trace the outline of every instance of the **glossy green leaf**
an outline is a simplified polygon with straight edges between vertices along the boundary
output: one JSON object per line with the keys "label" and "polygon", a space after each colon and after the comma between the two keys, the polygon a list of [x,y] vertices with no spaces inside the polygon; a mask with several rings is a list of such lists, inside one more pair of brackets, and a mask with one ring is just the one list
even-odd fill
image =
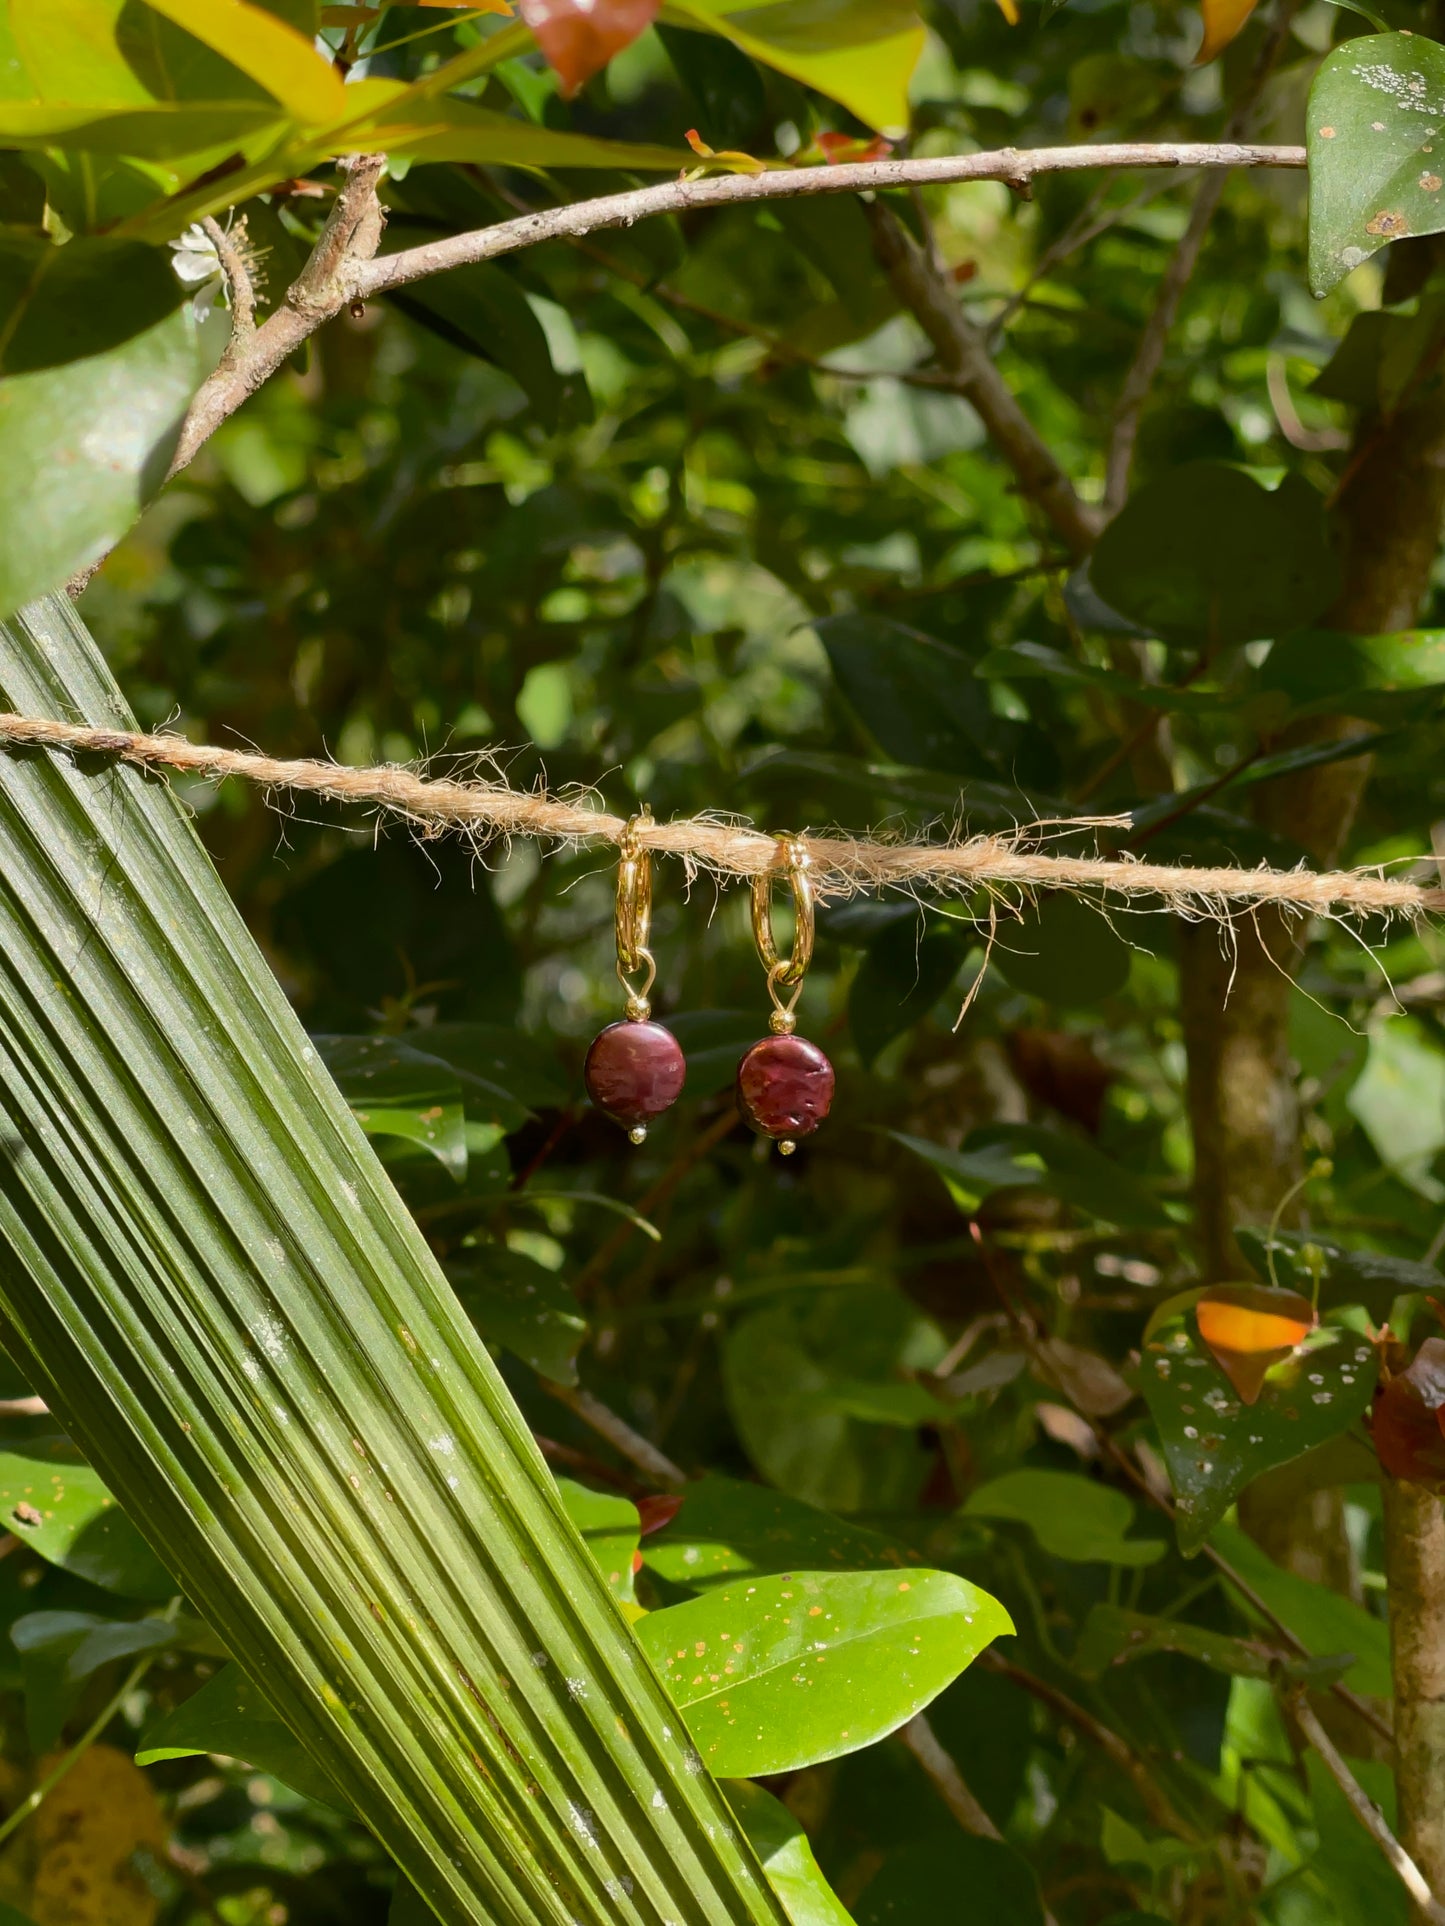
{"label": "glossy green leaf", "polygon": [[689,152],[650,144],[616,141],[540,125],[450,96],[422,95],[389,81],[368,80],[347,91],[353,117],[335,131],[318,130],[314,141],[327,152],[364,152],[378,148],[419,161],[456,161],[540,168],[603,168],[672,173],[693,158]]}
{"label": "glossy green leaf", "polygon": [[1019,920],[1002,919],[991,961],[1009,984],[1062,1008],[1095,1004],[1118,993],[1127,983],[1131,965],[1131,951],[1101,911],[1071,894],[1054,892],[1025,907]]}
{"label": "glossy green leaf", "polygon": [[668,0],[662,19],[723,34],[747,53],[841,103],[868,124],[885,132],[903,133],[909,124],[908,85],[924,47],[924,29],[909,0],[746,0]]}
{"label": "glossy green leaf", "polygon": [[1369,1407],[1379,1366],[1371,1344],[1339,1326],[1321,1325],[1292,1355],[1269,1369],[1256,1403],[1243,1403],[1199,1336],[1193,1309],[1197,1290],[1156,1310],[1143,1346],[1140,1386],[1158,1428],[1175,1495],[1179,1544],[1186,1554],[1195,1553],[1242,1490],[1263,1472],[1301,1455],[1356,1423]]}
{"label": "glossy green leaf", "polygon": [[[1282,1569],[1247,1535],[1230,1524],[1218,1524],[1210,1534],[1210,1542],[1315,1657],[1352,1652],[1356,1663],[1345,1675],[1345,1682],[1357,1692],[1388,1699],[1392,1691],[1388,1626],[1384,1621],[1356,1602],[1321,1585]],[[1261,1625],[1262,1634],[1269,1639],[1277,1636],[1273,1629]]]}
{"label": "glossy green leaf", "polygon": [[1175,1619],[1156,1617],[1103,1602],[1091,1607],[1072,1656],[1072,1667],[1086,1678],[1098,1678],[1110,1670],[1142,1658],[1163,1654],[1192,1658],[1224,1674],[1266,1680],[1280,1667],[1280,1647],[1240,1638]]}
{"label": "glossy green leaf", "polygon": [[344,1811],[347,1800],[271,1707],[241,1666],[229,1663],[178,1706],[147,1727],[135,1758],[142,1765],[199,1753],[211,1753],[237,1759],[275,1777],[307,1797]]}
{"label": "glossy green leaf", "polygon": [[858,1926],[918,1926],[918,1922],[946,1918],[959,1921],[961,1926],[1044,1926],[1044,1915],[1034,1874],[1025,1859],[1005,1843],[952,1831],[908,1846],[891,1855],[865,1889],[854,1910]]}
{"label": "glossy green leaf", "polygon": [[1445,1053],[1433,1028],[1406,1016],[1391,1016],[1372,1025],[1366,1067],[1349,1092],[1346,1105],[1362,1125],[1382,1163],[1408,1185],[1434,1202],[1445,1196],[1445,1187],[1433,1168],[1445,1144]]}
{"label": "glossy green leaf", "polygon": [[1307,109],[1306,137],[1309,160],[1309,278],[1314,293],[1323,294],[1392,239],[1445,229],[1445,174],[1440,167],[1445,129],[1445,48],[1418,34],[1390,33],[1351,38],[1326,56],[1312,84]]}
{"label": "glossy green leaf", "polygon": [[[313,1037],[318,1053],[353,1111],[423,1109],[439,1104],[491,1122],[507,1133],[520,1127],[529,1114],[527,1105],[484,1072],[494,1063],[471,1038],[485,1027],[477,1025],[437,1025],[402,1037],[362,1037],[319,1033]],[[473,1069],[467,1055],[469,1043],[479,1067]]]}
{"label": "glossy green leaf", "polygon": [[1094,688],[1111,695],[1123,696],[1136,705],[1179,713],[1215,713],[1231,699],[1213,691],[1161,686],[1141,681],[1119,672],[1099,668],[1054,648],[1027,640],[991,649],[976,665],[975,674],[986,679],[1026,680],[1044,679]]}
{"label": "glossy green leaf", "polygon": [[885,925],[869,944],[849,991],[849,1023],[861,1060],[870,1065],[886,1045],[927,1016],[951,985],[963,962],[963,946],[959,939],[948,933],[925,934],[921,918],[913,916]]}
{"label": "glossy green leaf", "polygon": [[1093,586],[1110,606],[1166,640],[1219,646],[1282,634],[1308,624],[1334,600],[1340,573],[1327,530],[1323,499],[1297,474],[1289,475],[1271,492],[1242,470],[1220,463],[1200,462],[1173,469],[1134,493],[1100,538],[1089,565]]}
{"label": "glossy green leaf", "polygon": [[[734,1838],[720,1791],[690,1767],[678,1720],[561,1504],[553,1480],[492,1364],[216,877],[175,794],[131,769],[46,757],[0,757],[0,1125],[19,1154],[0,1165],[0,1330],[6,1347],[176,1571],[177,1581],[303,1746],[448,1926],[554,1921],[558,1878],[583,1926],[630,1926],[684,1914],[700,1926],[778,1926],[782,1913]],[[58,599],[28,612],[0,637],[0,704],[15,710],[134,726],[91,640]]]}
{"label": "glossy green leaf", "polygon": [[729,1804],[752,1849],[759,1858],[769,1882],[786,1909],[791,1926],[852,1926],[851,1919],[817,1866],[808,1836],[788,1808],[766,1790],[745,1780],[733,1780],[724,1787]]}
{"label": "glossy green leaf", "polygon": [[551,1381],[569,1385],[577,1383],[576,1356],[589,1328],[583,1311],[563,1278],[529,1257],[499,1245],[477,1245],[447,1263],[448,1275],[465,1310],[484,1339],[503,1346]]}
{"label": "glossy green leaf", "polygon": [[862,725],[888,755],[909,766],[961,773],[979,770],[986,762],[985,746],[996,737],[999,725],[990,708],[986,689],[976,683],[968,657],[934,638],[877,616],[852,615],[829,618],[817,625],[839,688]]}
{"label": "glossy green leaf", "polygon": [[0,1453],[0,1518],[6,1527],[47,1561],[109,1591],[138,1599],[161,1602],[175,1594],[176,1583],[117,1504],[100,1476],[88,1465],[75,1462],[72,1454],[37,1446]]}
{"label": "glossy green leaf", "polygon": [[1018,1522],[1027,1526],[1043,1551],[1071,1562],[1099,1562],[1126,1567],[1141,1567],[1155,1562],[1167,1552],[1162,1540],[1126,1536],[1135,1519],[1135,1507],[1124,1493],[1084,1475],[1020,1467],[976,1488],[963,1507],[967,1516]]}
{"label": "glossy green leaf", "polygon": [[193,313],[189,304],[110,349],[0,380],[0,616],[57,585],[104,554],[130,527],[163,480],[188,406],[202,375]]}
{"label": "glossy green leaf", "polygon": [[1014,1629],[998,1601],[951,1573],[907,1570],[849,1574],[801,1573],[734,1581],[684,1603],[651,1613],[638,1624],[638,1635],[684,1718],[707,1769],[728,1777],[750,1777],[787,1771],[852,1752],[891,1732],[924,1707],[994,1639]]}
{"label": "glossy green leaf", "polygon": [[899,1569],[917,1560],[886,1537],[771,1489],[713,1474],[687,1486],[683,1507],[665,1528],[642,1543],[646,1567],[670,1582],[700,1591],[736,1578],[788,1571]]}
{"label": "glossy green leaf", "polygon": [[958,1151],[901,1133],[889,1133],[936,1169],[961,1209],[971,1215],[983,1198],[996,1189],[1037,1187],[1051,1192],[1087,1215],[1124,1226],[1143,1227],[1168,1223],[1168,1216],[1156,1199],[1130,1174],[1087,1141],[1041,1125],[987,1125],[971,1133]]}
{"label": "glossy green leaf", "polygon": [[557,1485],[565,1509],[598,1566],[612,1595],[622,1602],[635,1603],[634,1557],[638,1549],[640,1526],[637,1508],[631,1501],[615,1493],[598,1492],[569,1479],[558,1478]]}

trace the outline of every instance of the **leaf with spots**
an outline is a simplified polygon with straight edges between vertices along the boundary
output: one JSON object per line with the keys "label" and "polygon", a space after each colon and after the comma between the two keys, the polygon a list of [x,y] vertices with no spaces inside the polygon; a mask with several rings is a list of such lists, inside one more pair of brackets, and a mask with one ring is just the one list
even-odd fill
{"label": "leaf with spots", "polygon": [[1160,1306],[1145,1333],[1139,1384],[1159,1431],[1176,1499],[1179,1544],[1187,1556],[1196,1552],[1242,1490],[1264,1472],[1312,1449],[1358,1421],[1369,1407],[1378,1369],[1374,1348],[1350,1330],[1322,1324],[1265,1372],[1255,1403],[1246,1404],[1214,1358],[1200,1333],[1196,1309],[1207,1293],[1194,1290]]}
{"label": "leaf with spots", "polygon": [[94,1470],[67,1453],[37,1445],[24,1452],[0,1452],[0,1523],[48,1562],[103,1589],[150,1602],[166,1601],[179,1589]]}
{"label": "leaf with spots", "polygon": [[1354,38],[1334,50],[1321,65],[1309,97],[1307,132],[1309,164],[1309,273],[1312,290],[1321,296],[1392,239],[1445,230],[1445,47],[1415,34],[1388,33]]}
{"label": "leaf with spots", "polygon": [[891,1733],[931,1701],[996,1637],[1014,1632],[1007,1613],[993,1597],[949,1572],[912,1571],[840,1574],[804,1572],[736,1582],[641,1619],[637,1633],[676,1703],[708,1771],[725,1777],[751,1777],[789,1771],[858,1750]]}

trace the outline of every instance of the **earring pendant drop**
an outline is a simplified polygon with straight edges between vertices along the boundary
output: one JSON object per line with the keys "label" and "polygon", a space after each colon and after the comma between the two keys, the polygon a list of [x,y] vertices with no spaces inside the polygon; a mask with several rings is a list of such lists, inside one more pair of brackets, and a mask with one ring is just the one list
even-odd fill
{"label": "earring pendant drop", "polygon": [[[651,858],[640,842],[640,830],[652,822],[646,809],[628,822],[620,847],[615,913],[616,973],[627,995],[624,1020],[606,1026],[591,1043],[584,1064],[584,1083],[594,1105],[626,1129],[632,1143],[644,1143],[650,1123],[676,1102],[685,1082],[685,1060],[680,1044],[664,1025],[652,1021],[649,995],[657,970],[649,948],[652,896]],[[640,972],[641,984],[631,982]]]}
{"label": "earring pendant drop", "polygon": [[[819,1047],[796,1034],[795,1008],[813,949],[815,920],[813,895],[807,873],[811,860],[802,842],[792,838],[779,838],[779,853],[794,903],[795,923],[792,952],[787,958],[779,957],[770,919],[774,868],[755,876],[752,886],[752,924],[755,943],[767,973],[767,985],[774,1007],[769,1022],[770,1035],[751,1046],[740,1061],[737,1076],[737,1100],[744,1119],[757,1133],[778,1143],[781,1155],[793,1154],[798,1139],[815,1131],[830,1111],[836,1077],[829,1059]],[[780,992],[792,991],[785,1001]]]}

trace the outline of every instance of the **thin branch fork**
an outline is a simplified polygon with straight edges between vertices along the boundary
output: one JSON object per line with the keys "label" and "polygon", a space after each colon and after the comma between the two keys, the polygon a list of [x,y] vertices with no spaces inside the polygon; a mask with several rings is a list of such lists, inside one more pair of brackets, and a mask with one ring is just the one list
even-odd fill
{"label": "thin branch fork", "polygon": [[1356,1817],[1369,1832],[1411,1897],[1420,1916],[1434,1926],[1445,1926],[1445,1907],[1436,1897],[1416,1863],[1393,1834],[1384,1816],[1361,1786],[1309,1704],[1303,1691],[1290,1698],[1290,1709],[1302,1733],[1308,1739],[1344,1795]]}
{"label": "thin branch fork", "polygon": [[662,214],[835,193],[858,193],[993,180],[1023,189],[1041,175],[1099,169],[1162,169],[1303,168],[1307,161],[1303,147],[1222,142],[1099,143],[1098,144],[766,170],[758,174],[684,178],[542,211],[377,258],[382,219],[376,188],[385,165],[383,155],[355,156],[317,248],[284,302],[200,389],[183,429],[170,473],[185,467],[212,433],[321,326],[348,306],[452,267],[499,258],[554,239],[575,238]]}

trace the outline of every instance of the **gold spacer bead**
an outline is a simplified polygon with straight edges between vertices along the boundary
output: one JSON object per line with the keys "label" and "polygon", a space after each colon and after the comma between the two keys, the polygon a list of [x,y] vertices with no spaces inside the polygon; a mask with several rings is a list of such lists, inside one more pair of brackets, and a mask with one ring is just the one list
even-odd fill
{"label": "gold spacer bead", "polygon": [[641,1145],[646,1141],[648,1133],[647,1126],[642,1123],[631,1128],[628,1132],[629,1141],[635,1145]]}
{"label": "gold spacer bead", "polygon": [[642,1022],[649,1019],[651,1012],[651,1003],[646,997],[635,994],[630,994],[626,1004],[626,1016],[629,1021]]}
{"label": "gold spacer bead", "polygon": [[769,1027],[772,1033],[780,1035],[792,1035],[796,1028],[796,1017],[790,1010],[775,1009],[769,1019]]}
{"label": "gold spacer bead", "polygon": [[797,1143],[790,1139],[782,1139],[778,1145],[779,1153],[783,1156],[791,1156],[797,1150]]}

